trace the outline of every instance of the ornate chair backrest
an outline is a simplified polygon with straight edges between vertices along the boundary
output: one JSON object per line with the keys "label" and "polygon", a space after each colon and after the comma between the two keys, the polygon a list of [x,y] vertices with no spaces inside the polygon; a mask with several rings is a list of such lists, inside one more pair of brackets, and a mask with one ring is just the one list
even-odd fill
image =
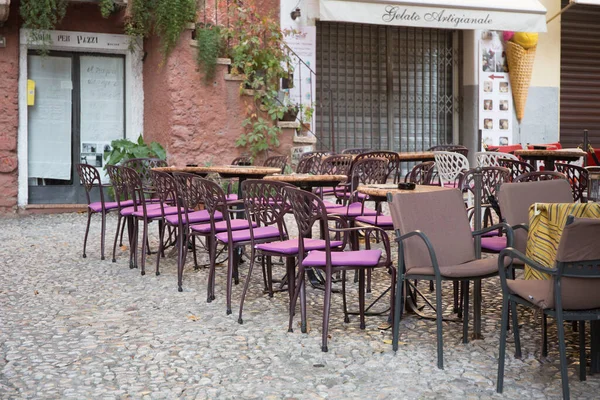
{"label": "ornate chair backrest", "polygon": [[576,165],[563,163],[555,163],[556,171],[565,175],[569,181],[572,190],[574,202],[587,202],[586,194],[588,189],[589,173],[587,169]]}
{"label": "ornate chair backrest", "polygon": [[347,175],[348,177],[353,160],[352,154],[343,154],[341,155],[332,155],[325,158],[321,161],[321,168],[319,173],[325,175]]}
{"label": "ornate chair backrest", "polygon": [[532,172],[526,173],[517,177],[512,181],[516,183],[519,182],[528,182],[549,180],[562,179],[567,180],[567,177],[563,174],[559,172],[553,171],[536,171]]}
{"label": "ornate chair backrest", "polygon": [[466,157],[468,156],[468,148],[462,145],[450,144],[442,144],[444,145],[439,145],[433,146],[428,149],[428,151],[439,151],[456,152]]}
{"label": "ornate chair backrest", "polygon": [[177,192],[175,179],[169,174],[164,172],[156,171],[150,171],[151,178],[154,183],[154,196],[160,200],[161,210],[163,217],[165,216],[164,211],[164,207],[171,205],[178,205],[177,198]]}
{"label": "ornate chair backrest", "polygon": [[321,221],[323,228],[323,238],[326,242],[325,250],[327,259],[330,264],[330,238],[327,220],[327,211],[321,199],[315,194],[293,187],[284,187],[283,189],[289,202],[298,227],[299,243],[299,255],[302,257],[304,253],[304,244],[302,238],[310,237],[312,234],[312,228],[317,221]]}
{"label": "ornate chair backrest", "polygon": [[476,165],[481,167],[496,166],[501,166],[499,162],[500,159],[508,159],[518,161],[518,158],[512,154],[499,152],[476,152]]}
{"label": "ornate chair backrest", "polygon": [[457,152],[441,151],[434,151],[435,164],[439,177],[441,186],[443,186],[449,182],[454,182],[459,176],[461,172],[469,169],[469,163],[467,157]]}
{"label": "ornate chair backrest", "polygon": [[[510,171],[508,168],[493,166],[481,167],[482,181],[482,204],[487,203],[490,196],[496,197],[500,185],[504,183],[510,182]],[[474,196],[475,186],[475,179],[476,169],[470,169],[461,176],[459,187],[463,190],[469,191]]]}
{"label": "ornate chair backrest", "polygon": [[181,228],[184,220],[181,216],[185,215],[185,221],[188,221],[188,212],[199,209],[203,202],[203,193],[201,189],[201,184],[199,176],[194,174],[180,172],[176,173],[173,173],[173,178],[175,182],[176,193],[176,197],[180,207],[184,210],[180,213],[179,222]]}
{"label": "ornate chair backrest", "polygon": [[153,187],[153,183],[151,179],[150,172],[152,168],[159,167],[167,167],[168,165],[166,161],[161,159],[155,158],[133,158],[123,162],[122,166],[126,167],[131,168],[137,172],[141,180],[144,187],[149,188]]}
{"label": "ornate chair backrest", "polygon": [[263,166],[268,167],[280,168],[281,169],[281,173],[285,173],[285,168],[287,164],[287,156],[271,156],[273,157],[268,157],[265,161]]}
{"label": "ornate chair backrest", "polygon": [[364,158],[353,161],[351,181],[352,185],[351,190],[353,192],[357,189],[358,185],[379,184],[386,183],[389,171],[388,166],[388,160],[384,158]]}
{"label": "ornate chair backrest", "polygon": [[119,208],[121,207],[121,202],[130,198],[129,194],[122,175],[122,170],[120,166],[116,165],[107,165],[106,167],[108,175],[111,181],[111,184],[113,188],[115,198],[118,204]]}
{"label": "ornate chair backrest", "polygon": [[433,179],[434,178],[435,162],[433,161],[426,161],[415,165],[411,170],[405,177],[405,182],[410,182],[421,185],[430,185],[434,184]]}
{"label": "ornate chair backrest", "polygon": [[400,169],[400,159],[398,153],[389,151],[370,151],[372,152],[362,153],[356,156],[354,163],[358,162],[359,160],[371,158],[383,158],[388,160],[387,171],[387,175],[386,179],[393,176],[394,183],[398,183],[398,176]]}
{"label": "ornate chair backrest", "polygon": [[246,215],[249,221],[254,221],[259,226],[263,226],[276,225],[279,231],[283,232],[287,235],[287,231],[284,220],[284,216],[290,211],[292,211],[283,188],[292,186],[286,183],[261,180],[247,180],[242,183],[244,195],[244,203]]}
{"label": "ornate chair backrest", "polygon": [[300,159],[296,168],[296,173],[300,174],[317,173],[314,171],[318,171],[320,167],[315,168],[315,164],[317,164],[317,159],[321,157],[313,156],[304,156],[300,158]]}
{"label": "ornate chair backrest", "polygon": [[365,148],[347,148],[349,149],[345,149],[340,153],[343,154],[356,155],[371,151],[371,149]]}
{"label": "ornate chair backrest", "polygon": [[103,209],[104,207],[104,199],[101,180],[100,175],[98,171],[94,166],[87,164],[76,164],[77,171],[81,181],[84,187],[88,204],[92,203],[91,202],[90,192],[94,187],[98,187],[100,191],[100,197]]}
{"label": "ornate chair backrest", "polygon": [[231,165],[249,166],[252,165],[252,158],[248,156],[242,156],[234,159],[231,163]]}
{"label": "ornate chair backrest", "polygon": [[521,175],[531,172],[535,172],[535,167],[528,163],[523,161],[510,159],[501,158],[498,161],[499,166],[511,169],[511,183],[516,178]]}
{"label": "ornate chair backrest", "polygon": [[127,192],[131,197],[131,201],[132,199],[134,204],[133,206],[136,211],[141,207],[145,214],[146,213],[145,188],[141,179],[136,170],[125,166],[121,166],[121,175]]}
{"label": "ornate chair backrest", "polygon": [[[227,204],[225,192],[219,184],[211,180],[199,177],[194,177],[199,187],[201,197],[205,208],[209,213],[211,220],[211,225],[214,233],[215,215],[218,211],[222,214],[223,220],[227,220],[227,224],[229,227],[229,214],[227,208]],[[229,233],[230,229],[228,229]]]}

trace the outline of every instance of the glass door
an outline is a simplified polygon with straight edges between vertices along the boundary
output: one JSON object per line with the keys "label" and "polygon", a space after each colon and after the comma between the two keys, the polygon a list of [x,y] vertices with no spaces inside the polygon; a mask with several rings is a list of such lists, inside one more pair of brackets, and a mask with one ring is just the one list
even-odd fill
{"label": "glass door", "polygon": [[[35,96],[33,104],[28,107],[28,154],[29,176],[29,203],[86,203],[85,192],[78,178],[75,165],[80,162],[97,166],[104,183],[109,181],[105,173],[103,156],[106,151],[110,151],[111,140],[125,138],[125,80],[123,56],[77,54],[73,53],[52,53],[44,57],[32,54],[28,56],[28,79],[35,83]],[[95,192],[96,201],[99,196]]]}

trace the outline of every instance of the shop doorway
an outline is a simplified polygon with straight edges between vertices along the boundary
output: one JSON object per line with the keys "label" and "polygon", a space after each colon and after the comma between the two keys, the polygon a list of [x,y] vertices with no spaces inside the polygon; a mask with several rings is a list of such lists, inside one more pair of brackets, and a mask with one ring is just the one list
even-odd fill
{"label": "shop doorway", "polygon": [[52,52],[44,57],[33,52],[28,54],[28,85],[35,85],[33,98],[28,98],[27,122],[28,130],[28,199],[29,204],[86,203],[85,191],[79,180],[75,165],[81,162],[94,165],[99,169],[103,182],[109,182],[103,168],[103,153],[109,151],[111,140],[125,138],[125,56],[114,55],[61,52]]}
{"label": "shop doorway", "polygon": [[[331,149],[333,136],[335,150],[339,151],[345,148],[365,148],[398,151],[421,151],[438,144],[452,143],[457,132],[456,82],[458,59],[455,33],[450,30],[386,26],[330,22],[317,22],[317,103],[326,104],[333,102],[333,114],[328,106],[319,107],[316,122],[321,148]],[[333,118],[334,136],[329,130]]]}

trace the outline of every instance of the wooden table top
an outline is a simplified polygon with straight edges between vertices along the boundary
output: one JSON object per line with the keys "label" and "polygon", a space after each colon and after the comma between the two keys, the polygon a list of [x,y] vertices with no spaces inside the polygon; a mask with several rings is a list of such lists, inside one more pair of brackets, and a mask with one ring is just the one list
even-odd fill
{"label": "wooden table top", "polygon": [[287,175],[270,175],[265,177],[264,179],[274,181],[291,183],[304,182],[317,182],[324,181],[326,182],[337,181],[341,182],[347,179],[346,175],[323,175],[301,174],[291,174]]}
{"label": "wooden table top", "polygon": [[569,149],[547,150],[537,150],[524,149],[520,150],[515,150],[514,153],[515,155],[525,157],[550,157],[558,159],[562,157],[570,158],[574,158],[586,156],[586,152],[578,149]]}
{"label": "wooden table top", "polygon": [[432,192],[446,190],[455,190],[457,189],[438,186],[424,185],[416,185],[415,190],[406,190],[398,189],[398,186],[395,184],[375,184],[371,185],[362,185],[358,186],[357,191],[361,193],[366,194],[373,197],[386,197],[388,193],[396,194],[397,193],[417,193]]}
{"label": "wooden table top", "polygon": [[400,158],[401,161],[432,161],[435,159],[434,154],[434,152],[427,151],[425,152],[399,152],[398,154]]}
{"label": "wooden table top", "polygon": [[221,166],[175,167],[176,166],[154,168],[154,170],[165,172],[183,172],[203,174],[204,173],[216,173],[246,175],[254,175],[261,174],[268,175],[282,172],[280,168],[259,166],[248,166],[226,165]]}

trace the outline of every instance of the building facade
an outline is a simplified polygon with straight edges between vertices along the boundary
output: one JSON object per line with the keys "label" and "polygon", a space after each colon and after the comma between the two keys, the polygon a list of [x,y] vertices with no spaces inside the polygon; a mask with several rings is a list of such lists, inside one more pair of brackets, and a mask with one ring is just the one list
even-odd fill
{"label": "building facade", "polygon": [[[600,100],[600,71],[595,60],[600,57],[600,7],[576,5],[541,28],[540,22],[560,12],[567,0],[507,1],[500,10],[491,1],[474,10],[470,1],[444,9],[443,0],[423,2],[436,9],[412,8],[416,2],[399,1],[379,5],[383,11],[377,15],[336,0],[264,0],[260,8],[279,18],[282,28],[295,30],[288,43],[302,61],[294,76],[297,84],[285,94],[301,104],[317,104],[312,121],[317,143],[296,136],[293,129],[284,129],[280,154],[306,150],[313,146],[333,150],[354,147],[408,151],[422,150],[440,143],[462,143],[475,152],[481,147],[481,42],[490,30],[504,30],[502,23],[521,23],[540,33],[525,114],[520,123],[510,110],[511,143],[545,143],[560,140],[569,148],[579,143],[578,134],[584,129],[590,130],[591,140],[600,143],[600,117],[594,107]],[[239,81],[228,73],[224,59],[213,83],[206,86],[197,67],[192,29],[185,31],[170,58],[163,60],[157,37],[148,38],[130,50],[131,40],[124,34],[125,10],[103,19],[95,2],[72,2],[62,23],[53,34],[49,55],[38,56],[39,43],[20,25],[18,0],[1,0],[0,17],[9,12],[0,29],[0,211],[9,212],[54,203],[84,203],[83,193],[73,168],[77,162],[102,164],[101,155],[112,139],[144,137],[145,141],[157,141],[165,147],[170,164],[226,163],[244,151],[233,144],[242,131],[243,110],[250,99],[240,94]],[[427,12],[437,15],[425,24],[422,19]],[[378,3],[352,3],[371,8]],[[540,9],[547,10],[540,20]]]}

